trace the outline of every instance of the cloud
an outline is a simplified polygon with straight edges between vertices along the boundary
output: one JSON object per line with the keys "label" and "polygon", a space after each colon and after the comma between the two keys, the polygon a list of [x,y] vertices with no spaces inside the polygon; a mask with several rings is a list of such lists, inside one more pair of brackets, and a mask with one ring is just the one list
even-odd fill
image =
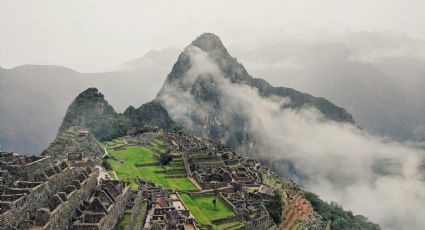
{"label": "cloud", "polygon": [[346,109],[351,113],[360,126],[372,133],[390,136],[399,140],[404,140],[412,138],[414,129],[419,126],[425,124],[425,105],[424,101],[425,71],[425,42],[400,33],[358,31],[334,34],[329,33],[313,36],[308,40],[303,40],[292,38],[285,38],[272,42],[244,43],[231,45],[229,49],[246,67],[251,74],[265,79],[273,85],[289,87],[317,96],[321,96]]}
{"label": "cloud", "polygon": [[[280,109],[288,102],[287,98],[270,97],[266,98],[259,95],[256,89],[246,86],[232,83],[225,78],[218,67],[205,52],[196,47],[188,46],[184,52],[191,64],[191,68],[183,77],[165,85],[160,97],[172,118],[199,135],[207,135],[205,123],[224,127],[228,135],[223,137],[223,142],[242,129],[249,135],[249,142],[240,149],[253,151],[259,157],[267,161],[278,163],[276,168],[282,176],[295,176],[278,162],[289,162],[297,173],[295,179],[306,189],[317,193],[327,200],[334,201],[355,212],[366,216],[371,220],[378,223],[385,229],[421,229],[425,224],[425,186],[421,169],[425,152],[406,144],[399,143],[369,134],[352,125],[330,121],[313,108],[289,109]],[[205,90],[215,96],[201,101],[192,95]],[[235,121],[240,122],[241,126],[235,126]],[[206,81],[208,84],[193,84]],[[204,85],[202,89],[195,88]]]}

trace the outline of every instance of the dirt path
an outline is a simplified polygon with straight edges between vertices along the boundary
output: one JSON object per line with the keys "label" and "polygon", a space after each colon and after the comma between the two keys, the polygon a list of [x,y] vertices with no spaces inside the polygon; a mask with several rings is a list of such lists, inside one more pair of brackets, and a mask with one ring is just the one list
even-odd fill
{"label": "dirt path", "polygon": [[202,188],[198,183],[195,178],[191,177],[186,177],[200,190],[202,190]]}

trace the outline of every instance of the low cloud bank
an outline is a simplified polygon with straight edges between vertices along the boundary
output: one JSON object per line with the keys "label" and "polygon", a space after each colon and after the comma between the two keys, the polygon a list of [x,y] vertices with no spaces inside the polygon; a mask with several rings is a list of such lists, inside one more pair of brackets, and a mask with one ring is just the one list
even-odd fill
{"label": "low cloud bank", "polygon": [[[350,124],[343,124],[330,121],[313,108],[304,108],[297,110],[281,108],[288,102],[287,98],[272,97],[266,98],[259,95],[256,89],[246,86],[231,83],[223,75],[218,67],[205,52],[196,47],[187,47],[184,52],[190,58],[191,68],[177,83],[165,85],[160,97],[173,119],[198,134],[203,135],[203,124],[208,122],[218,126],[229,127],[223,141],[237,131],[232,129],[236,118],[243,121],[238,129],[242,129],[249,134],[249,142],[240,149],[249,149],[262,159],[272,162],[290,162],[297,175],[290,174],[283,165],[276,168],[283,176],[292,177],[306,189],[317,193],[328,201],[334,201],[357,214],[362,214],[385,229],[422,229],[425,224],[425,191],[423,161],[424,151],[403,143],[399,143],[369,134]],[[201,102],[189,92],[194,92],[193,86],[200,86],[195,82],[206,82],[214,87],[210,90],[219,97],[215,104]],[[221,112],[214,112],[218,106]]]}

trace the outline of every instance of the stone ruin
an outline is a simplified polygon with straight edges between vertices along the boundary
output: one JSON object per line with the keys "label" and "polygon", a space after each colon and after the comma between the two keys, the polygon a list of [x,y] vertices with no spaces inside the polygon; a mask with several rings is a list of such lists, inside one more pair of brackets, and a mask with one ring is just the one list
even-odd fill
{"label": "stone ruin", "polygon": [[193,196],[199,196],[218,193],[225,202],[237,215],[231,217],[218,220],[213,220],[214,224],[222,224],[229,223],[236,220],[242,221],[245,225],[245,229],[267,229],[274,224],[263,204],[265,200],[270,199],[273,194],[273,189],[265,185],[263,180],[261,163],[254,159],[240,156],[229,147],[218,142],[208,140],[200,138],[182,135],[178,136],[165,134],[163,137],[166,141],[168,146],[172,146],[174,151],[179,153],[183,157],[187,170],[189,176],[193,177],[203,190],[189,193]]}
{"label": "stone ruin", "polygon": [[152,183],[141,180],[138,181],[146,195],[148,202],[148,210],[144,222],[143,230],[157,229],[180,230],[185,230],[198,229],[195,220],[191,215],[188,209],[184,204],[181,199],[178,193],[167,190]]}
{"label": "stone ruin", "polygon": [[67,161],[57,161],[47,156],[26,156],[13,153],[0,152],[0,189],[0,230],[20,229],[45,230],[71,229],[80,230],[97,229],[108,230],[113,229],[118,220],[126,210],[132,209],[137,213],[142,197],[140,191],[131,191],[130,186],[122,181],[110,180],[98,180],[100,170],[90,167],[74,167]]}
{"label": "stone ruin", "polygon": [[76,230],[94,230],[113,229],[120,218],[129,205],[134,204],[135,199],[141,194],[135,193],[137,194],[132,193],[130,185],[118,180],[101,180],[95,190],[89,198],[78,208],[77,215],[73,220],[71,225],[71,229]]}

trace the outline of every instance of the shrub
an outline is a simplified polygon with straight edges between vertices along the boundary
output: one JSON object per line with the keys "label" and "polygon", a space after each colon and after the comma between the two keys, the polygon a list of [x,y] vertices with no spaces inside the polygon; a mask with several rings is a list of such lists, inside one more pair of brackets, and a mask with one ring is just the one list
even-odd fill
{"label": "shrub", "polygon": [[271,199],[265,202],[265,206],[270,216],[276,224],[278,224],[282,222],[282,212],[283,208],[282,207],[281,194],[277,192],[274,192],[274,194],[271,198]]}
{"label": "shrub", "polygon": [[105,159],[102,159],[101,166],[107,170],[108,171],[112,170],[112,167],[110,163],[107,159],[103,158]]}

